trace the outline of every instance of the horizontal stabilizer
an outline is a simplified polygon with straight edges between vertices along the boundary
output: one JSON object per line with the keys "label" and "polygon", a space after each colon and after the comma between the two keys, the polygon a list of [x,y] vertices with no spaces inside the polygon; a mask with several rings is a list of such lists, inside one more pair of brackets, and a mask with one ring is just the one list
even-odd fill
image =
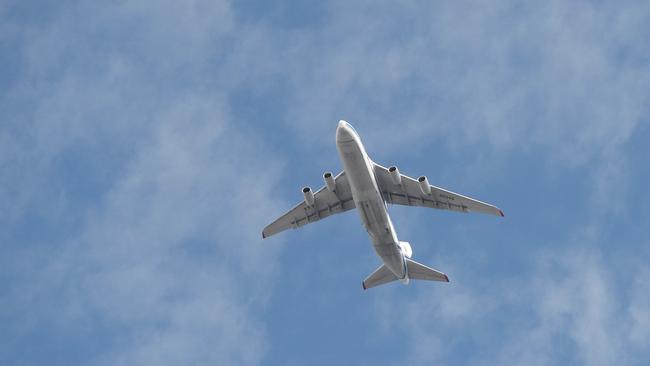
{"label": "horizontal stabilizer", "polygon": [[434,281],[449,282],[447,275],[441,272],[407,258],[405,258],[407,263],[408,277],[411,279],[425,280]]}
{"label": "horizontal stabilizer", "polygon": [[382,265],[378,268],[369,276],[362,282],[363,290],[384,284],[393,281],[397,280],[397,278],[392,272],[389,268],[384,265]]}

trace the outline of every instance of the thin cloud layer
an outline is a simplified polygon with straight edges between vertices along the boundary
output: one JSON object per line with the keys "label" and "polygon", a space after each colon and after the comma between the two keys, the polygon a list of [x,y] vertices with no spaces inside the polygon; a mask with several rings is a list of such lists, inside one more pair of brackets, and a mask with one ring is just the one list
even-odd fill
{"label": "thin cloud layer", "polygon": [[[645,328],[646,311],[641,310],[648,298],[640,288],[632,288],[631,308],[626,306],[626,293],[617,287],[628,278],[621,278],[614,269],[608,267],[601,254],[594,250],[586,248],[578,251],[569,249],[558,253],[538,253],[539,260],[530,269],[515,279],[498,282],[487,273],[477,274],[471,283],[457,283],[453,291],[444,290],[437,296],[424,286],[419,290],[416,300],[405,305],[390,296],[384,298],[381,307],[377,308],[379,319],[392,319],[387,314],[396,308],[402,308],[402,316],[385,325],[385,332],[406,334],[409,347],[405,361],[415,364],[434,362],[448,363],[458,359],[456,354],[467,346],[475,350],[464,358],[468,364],[525,364],[540,365],[573,363],[596,365],[633,364],[638,360],[640,341],[647,342],[647,333],[637,331]],[[634,267],[640,272],[632,278],[636,282],[642,281],[648,266]],[[446,263],[447,267],[455,268],[453,263]]]}
{"label": "thin cloud layer", "polygon": [[[98,4],[33,4],[21,2],[0,4],[0,113],[1,223],[0,298],[0,363],[49,364],[331,364],[331,357],[314,345],[326,344],[352,363],[553,364],[634,364],[647,357],[650,321],[644,227],[644,202],[639,190],[648,179],[629,147],[647,123],[650,73],[647,63],[650,7],[626,0],[615,5],[553,1],[538,4],[500,3],[329,3],[308,9],[264,2],[161,1],[117,1]],[[291,232],[292,250],[282,251],[281,237],[260,244],[260,228],[300,198],[295,180],[318,181],[314,172],[336,163],[332,137],[337,120],[344,118],[356,125],[377,162],[390,157],[480,194],[504,207],[508,217],[498,224],[471,217],[396,210],[396,228],[413,244],[417,257],[453,275],[450,287],[417,284],[360,294],[345,287],[375,268],[366,245],[352,245],[349,240],[366,240],[363,231],[339,234],[332,221],[315,224],[306,238]]]}
{"label": "thin cloud layer", "polygon": [[273,160],[258,160],[264,149],[256,135],[247,135],[234,124],[224,93],[187,83],[186,77],[198,79],[214,52],[212,45],[228,27],[228,5],[196,2],[183,5],[119,2],[94,6],[81,5],[58,11],[42,22],[23,23],[35,9],[14,4],[7,9],[12,36],[22,39],[18,53],[24,63],[19,77],[2,99],[2,109],[10,115],[8,128],[3,128],[2,164],[8,171],[1,195],[8,206],[1,220],[13,228],[3,236],[3,299],[0,313],[5,329],[0,359],[6,363],[174,364],[258,364],[268,347],[259,312],[269,297],[268,286],[273,277],[277,250],[257,246],[260,227],[269,215],[275,199],[268,189],[275,180]]}
{"label": "thin cloud layer", "polygon": [[[374,133],[370,136],[398,148],[424,140],[445,144],[454,149],[486,143],[497,149],[526,149],[536,147],[549,150],[551,158],[573,165],[602,156],[600,152],[614,150],[627,140],[647,111],[649,96],[646,88],[650,75],[642,61],[650,50],[641,43],[649,10],[633,2],[609,6],[577,5],[557,1],[540,4],[486,3],[470,5],[456,2],[443,4],[378,5],[374,3],[334,4],[325,26],[298,30],[262,26],[270,36],[244,45],[236,51],[249,56],[255,48],[257,55],[243,59],[253,65],[259,57],[264,59],[264,67],[256,68],[262,75],[266,72],[285,74],[288,79],[287,97],[292,98],[285,118],[304,133],[322,132],[326,144],[331,121],[340,115]],[[289,56],[279,59],[277,53]]]}

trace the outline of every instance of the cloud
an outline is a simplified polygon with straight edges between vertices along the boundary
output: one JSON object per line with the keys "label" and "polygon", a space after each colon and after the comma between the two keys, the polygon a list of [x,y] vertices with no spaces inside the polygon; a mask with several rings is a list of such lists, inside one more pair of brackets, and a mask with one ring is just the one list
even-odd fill
{"label": "cloud", "polygon": [[[26,341],[44,329],[83,348],[106,339],[115,346],[90,356],[91,360],[111,364],[229,363],[257,364],[268,346],[264,338],[264,328],[256,314],[267,300],[278,246],[259,246],[259,229],[270,214],[267,208],[274,204],[268,184],[260,188],[256,181],[273,182],[272,166],[264,166],[255,158],[259,153],[253,139],[241,134],[229,124],[229,118],[218,98],[188,95],[156,114],[156,124],[137,147],[122,174],[82,220],[79,234],[55,245],[46,257],[31,251],[24,253],[25,267],[19,269],[22,278],[14,285],[9,306],[3,306],[8,328],[20,328]],[[25,306],[32,308],[28,319],[19,310]]]}
{"label": "cloud", "polygon": [[[36,341],[44,347],[31,363],[70,358],[97,364],[197,363],[258,364],[271,346],[262,315],[273,283],[277,247],[257,246],[259,230],[276,212],[266,208],[291,204],[276,202],[276,182],[283,160],[264,145],[271,129],[319,154],[318,143],[331,144],[335,122],[343,117],[356,125],[369,144],[382,147],[379,156],[442,147],[447,158],[471,148],[480,156],[458,165],[489,165],[493,160],[531,152],[558,174],[584,168],[595,209],[616,189],[624,207],[629,167],[624,147],[643,120],[649,102],[646,36],[648,6],[624,2],[615,6],[556,2],[540,4],[471,4],[418,4],[334,3],[313,14],[316,27],[280,17],[248,17],[239,5],[226,2],[116,1],[103,4],[80,4],[40,11],[35,7],[2,5],[0,31],[13,77],[1,75],[0,110],[8,118],[0,130],[0,195],[3,234],[1,320],[6,329],[0,360],[15,364]],[[469,346],[485,350],[486,359],[501,362],[541,363],[565,359],[608,365],[634,347],[640,352],[648,337],[646,286],[643,265],[622,299],[600,249],[562,250],[546,255],[514,282],[496,275],[474,285],[454,284],[439,298],[419,290],[417,301],[406,307],[404,322],[383,324],[384,329],[401,330],[412,345],[413,360],[452,360]],[[581,244],[602,249],[598,228],[605,215],[586,216],[588,237]],[[379,314],[390,314],[401,304],[387,297]],[[250,109],[263,115],[272,128],[246,118]],[[446,270],[462,266],[452,258],[440,266]],[[544,249],[575,245],[559,239]],[[492,339],[494,328],[503,329],[503,339]],[[477,355],[469,363],[487,363]],[[262,102],[272,106],[260,113]]]}
{"label": "cloud", "polygon": [[[12,230],[3,234],[2,296],[0,315],[5,331],[0,359],[7,363],[66,363],[71,360],[93,364],[174,364],[185,363],[258,364],[269,346],[261,312],[269,297],[279,246],[260,246],[260,231],[277,203],[271,190],[281,160],[266,150],[258,134],[242,130],[233,120],[226,91],[203,86],[200,78],[221,49],[213,44],[230,31],[228,4],[196,1],[180,5],[139,2],[122,2],[74,6],[41,23],[25,23],[12,19],[17,37],[25,39],[17,53],[25,63],[18,80],[0,103],[11,118],[7,129],[2,129],[1,163],[9,178],[0,189],[0,198],[9,205],[0,218]],[[38,353],[26,352],[36,344],[44,344]]]}
{"label": "cloud", "polygon": [[[452,150],[483,143],[494,149],[541,149],[554,161],[572,166],[602,158],[601,152],[615,150],[629,138],[644,115],[650,96],[645,88],[650,76],[643,64],[632,60],[645,57],[650,50],[639,46],[648,10],[631,1],[611,7],[548,2],[541,4],[485,3],[472,5],[471,13],[461,2],[413,7],[364,3],[331,5],[329,21],[321,28],[293,31],[261,25],[269,36],[258,43],[263,48],[255,57],[264,59],[269,72],[286,75],[288,106],[285,117],[300,132],[327,136],[333,121],[343,117],[358,125],[374,140],[390,142],[388,149],[401,149],[414,143],[440,143]],[[273,56],[279,53],[288,55],[281,63]],[[391,13],[389,20],[380,14]]]}
{"label": "cloud", "polygon": [[182,100],[159,118],[154,140],[137,155],[125,177],[107,197],[106,207],[81,238],[90,248],[89,277],[84,286],[91,295],[88,300],[113,322],[127,328],[132,339],[114,357],[107,357],[107,363],[142,364],[167,363],[230,363],[257,364],[267,345],[263,338],[264,330],[254,314],[268,297],[267,286],[273,272],[275,248],[258,246],[259,226],[269,214],[264,208],[251,212],[249,206],[272,207],[270,191],[257,188],[255,194],[248,194],[246,185],[236,184],[262,178],[267,182],[273,180],[268,169],[254,162],[255,153],[241,148],[247,141],[226,125],[216,122],[226,120],[216,101],[199,99]]}
{"label": "cloud", "polygon": [[650,295],[650,281],[648,280],[650,272],[649,268],[643,268],[638,271],[630,292],[630,300],[628,304],[627,310],[630,315],[631,328],[629,332],[629,338],[632,344],[640,349],[644,348],[650,340]]}
{"label": "cloud", "polygon": [[[433,290],[426,286],[410,289],[418,292],[416,298],[406,303],[389,294],[382,298],[381,305],[375,311],[387,334],[405,334],[408,347],[399,362],[415,364],[445,363],[461,360],[468,364],[527,364],[540,365],[572,363],[595,365],[632,364],[644,357],[646,351],[640,349],[648,338],[646,281],[648,265],[638,263],[628,271],[621,271],[616,264],[605,260],[597,248],[575,244],[573,248],[552,252],[538,251],[533,264],[515,279],[466,274],[472,281],[455,281],[451,287]],[[621,285],[630,280],[630,275],[635,285],[628,289]],[[391,316],[395,309],[400,309],[400,317]],[[485,274],[485,269],[480,267],[473,270]],[[463,353],[469,347],[473,352]]]}
{"label": "cloud", "polygon": [[537,282],[533,287],[534,312],[540,324],[529,331],[532,336],[528,344],[522,344],[520,349],[514,352],[524,361],[545,360],[539,363],[551,362],[555,356],[552,350],[557,349],[557,338],[567,337],[574,342],[578,359],[586,364],[601,365],[615,364],[619,361],[625,359],[625,353],[620,351],[619,336],[621,329],[617,329],[615,308],[618,304],[613,300],[615,292],[610,281],[612,275],[603,265],[597,254],[588,253],[569,253],[563,258],[552,258],[549,262],[545,261],[540,269],[531,281]]}

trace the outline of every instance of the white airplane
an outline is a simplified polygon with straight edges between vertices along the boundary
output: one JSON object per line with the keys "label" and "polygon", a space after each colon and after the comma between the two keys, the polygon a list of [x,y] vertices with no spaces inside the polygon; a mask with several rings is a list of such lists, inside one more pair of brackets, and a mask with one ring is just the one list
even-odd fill
{"label": "white airplane", "polygon": [[336,146],[345,170],[334,177],[330,171],[323,174],[325,186],[314,193],[309,186],[303,188],[304,201],[294,207],[263,230],[261,237],[265,238],[290,228],[297,228],[335,214],[357,208],[363,224],[368,233],[377,254],[384,263],[362,282],[363,290],[397,280],[407,285],[410,279],[450,282],[446,274],[412,260],[412,250],[409,242],[399,241],[387,210],[387,203],[411,206],[419,206],[463,212],[477,212],[500,216],[504,216],[503,212],[495,206],[430,185],[426,176],[421,176],[417,180],[400,173],[397,167],[393,166],[387,168],[375,163],[369,158],[358,134],[350,124],[341,120],[336,131]]}

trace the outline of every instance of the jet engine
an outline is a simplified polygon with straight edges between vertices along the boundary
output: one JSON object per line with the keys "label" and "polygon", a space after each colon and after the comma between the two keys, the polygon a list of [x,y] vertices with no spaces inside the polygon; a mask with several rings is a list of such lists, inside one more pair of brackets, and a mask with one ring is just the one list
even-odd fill
{"label": "jet engine", "polygon": [[392,166],[388,168],[391,178],[392,182],[396,185],[401,185],[401,175],[397,167],[396,166]]}
{"label": "jet engine", "polygon": [[336,188],[336,183],[333,177],[331,172],[325,172],[323,175],[324,180],[328,190],[331,192],[335,192]]}
{"label": "jet engine", "polygon": [[401,251],[407,258],[411,258],[412,254],[412,249],[409,242],[401,241],[400,242],[399,240],[398,245]]}
{"label": "jet engine", "polygon": [[304,197],[305,202],[307,206],[312,207],[314,204],[315,200],[313,192],[310,187],[306,186],[308,187],[304,187],[302,190]]}
{"label": "jet engine", "polygon": [[430,185],[426,176],[421,176],[418,178],[419,186],[420,184],[420,189],[424,195],[429,195],[431,194],[431,189]]}

